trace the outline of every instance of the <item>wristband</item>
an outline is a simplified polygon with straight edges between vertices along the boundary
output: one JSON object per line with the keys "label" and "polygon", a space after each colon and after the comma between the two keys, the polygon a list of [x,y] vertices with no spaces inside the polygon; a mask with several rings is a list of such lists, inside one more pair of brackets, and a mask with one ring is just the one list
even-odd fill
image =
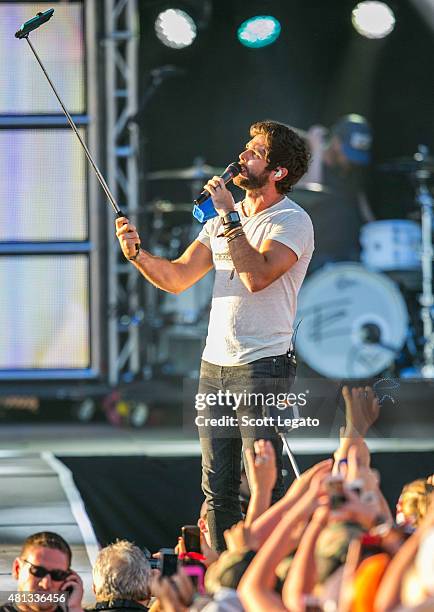
{"label": "wristband", "polygon": [[206,558],[203,554],[195,552],[187,552],[185,553],[179,553],[178,557],[180,560],[189,559],[190,559],[201,562],[205,562]]}

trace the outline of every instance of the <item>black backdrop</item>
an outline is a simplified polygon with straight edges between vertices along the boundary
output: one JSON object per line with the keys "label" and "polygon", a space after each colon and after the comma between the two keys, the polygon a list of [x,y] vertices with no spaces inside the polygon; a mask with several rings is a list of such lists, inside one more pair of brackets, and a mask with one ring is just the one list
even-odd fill
{"label": "black backdrop", "polygon": [[[160,547],[175,547],[182,525],[196,523],[203,498],[200,489],[200,457],[154,458],[143,456],[112,456],[108,457],[59,457],[72,472],[76,484],[81,494],[98,540],[103,546],[119,538],[127,538],[156,552]],[[372,453],[372,463],[380,472],[382,479],[382,490],[393,510],[403,485],[411,480],[434,473],[434,452],[393,452],[388,453]],[[302,471],[329,455],[297,455],[296,459]]]}
{"label": "black backdrop", "polygon": [[[420,142],[433,146],[434,138],[433,108],[434,98],[429,68],[434,49],[432,31],[408,0],[395,0],[390,3],[396,15],[396,29],[383,40],[369,40],[357,34],[351,24],[351,10],[355,3],[349,0],[307,1],[299,0],[214,0],[212,16],[207,29],[201,31],[193,45],[185,50],[170,50],[158,42],[153,31],[154,16],[160,5],[156,2],[140,2],[141,30],[140,90],[145,93],[151,69],[168,63],[185,70],[185,74],[165,80],[148,104],[142,123],[142,132],[147,141],[148,169],[157,170],[190,165],[197,154],[204,155],[208,162],[221,166],[236,158],[247,137],[248,127],[255,120],[270,117],[304,129],[318,122],[329,126],[342,114],[352,112],[364,114],[372,123],[375,135],[374,160],[370,178],[370,198],[380,217],[401,217],[412,207],[412,190],[407,180],[396,176],[386,176],[375,171],[375,163],[393,157],[412,154]],[[236,40],[236,28],[245,17],[260,13],[274,14],[281,22],[282,34],[276,43],[263,49],[246,49]],[[149,197],[167,197],[179,202],[190,200],[190,191],[181,183],[150,183],[147,190]]]}

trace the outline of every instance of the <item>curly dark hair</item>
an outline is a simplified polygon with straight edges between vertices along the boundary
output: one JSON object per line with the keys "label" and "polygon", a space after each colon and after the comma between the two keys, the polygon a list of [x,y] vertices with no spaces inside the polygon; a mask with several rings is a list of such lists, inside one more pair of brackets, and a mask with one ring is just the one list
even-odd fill
{"label": "curly dark hair", "polygon": [[306,141],[286,125],[272,120],[265,120],[251,124],[250,131],[251,138],[257,135],[264,135],[267,153],[268,170],[272,170],[282,166],[288,170],[288,174],[281,180],[276,183],[276,190],[280,193],[287,193],[291,188],[307,171],[311,157],[311,153]]}

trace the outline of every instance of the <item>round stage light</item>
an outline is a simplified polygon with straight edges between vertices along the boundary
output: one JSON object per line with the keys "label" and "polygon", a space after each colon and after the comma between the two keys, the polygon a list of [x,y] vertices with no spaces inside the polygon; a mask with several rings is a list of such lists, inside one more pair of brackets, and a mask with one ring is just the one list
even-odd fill
{"label": "round stage light", "polygon": [[239,26],[237,34],[239,42],[248,48],[259,48],[267,46],[275,42],[279,36],[281,31],[281,27],[279,21],[275,18],[271,16],[255,16],[245,21]]}
{"label": "round stage light", "polygon": [[155,31],[157,36],[162,43],[167,46],[176,49],[181,49],[190,46],[196,38],[197,32],[196,24],[189,14],[180,9],[167,9],[158,15],[155,24]]}
{"label": "round stage light", "polygon": [[363,36],[373,39],[378,39],[383,38],[393,31],[395,24],[395,17],[393,12],[387,4],[379,1],[366,1],[358,3],[352,12],[352,23],[357,32]]}

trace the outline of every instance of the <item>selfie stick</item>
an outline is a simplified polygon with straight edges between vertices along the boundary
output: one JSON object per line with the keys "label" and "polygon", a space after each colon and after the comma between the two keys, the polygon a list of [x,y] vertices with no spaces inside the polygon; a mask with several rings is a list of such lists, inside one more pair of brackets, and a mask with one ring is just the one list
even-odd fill
{"label": "selfie stick", "polygon": [[54,9],[50,9],[44,12],[40,12],[33,18],[24,23],[15,34],[15,38],[26,40],[48,81],[50,86],[59,102],[64,113],[70,125],[77,137],[85,152],[87,159],[93,168],[100,183],[105,193],[118,217],[125,216],[120,209],[104,178],[101,173],[80,134],[71,116],[62,101],[44,66],[35,49],[29,39],[29,33],[48,21],[54,15]]}

